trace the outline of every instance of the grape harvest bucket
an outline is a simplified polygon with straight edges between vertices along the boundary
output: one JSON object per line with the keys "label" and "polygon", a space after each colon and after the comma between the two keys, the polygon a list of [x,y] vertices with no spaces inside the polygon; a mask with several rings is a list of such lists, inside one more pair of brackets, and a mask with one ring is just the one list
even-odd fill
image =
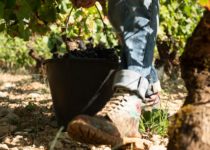
{"label": "grape harvest bucket", "polygon": [[110,97],[112,93],[112,85],[114,73],[118,66],[118,60],[109,59],[103,58],[88,58],[72,57],[68,55],[67,56],[59,58],[54,59],[50,59],[45,61],[47,76],[49,83],[53,104],[58,125],[66,127],[69,121],[79,114],[84,114],[93,115],[102,108],[107,101]]}
{"label": "grape harvest bucket", "polygon": [[72,59],[65,58],[61,59],[51,59],[46,61],[47,75],[49,83],[51,93],[54,107],[57,121],[59,126],[63,126],[65,127],[72,118],[79,114],[86,114],[93,115],[102,108],[112,94],[112,85],[114,70],[118,68],[118,63],[109,61],[109,60],[85,58],[74,58]]}

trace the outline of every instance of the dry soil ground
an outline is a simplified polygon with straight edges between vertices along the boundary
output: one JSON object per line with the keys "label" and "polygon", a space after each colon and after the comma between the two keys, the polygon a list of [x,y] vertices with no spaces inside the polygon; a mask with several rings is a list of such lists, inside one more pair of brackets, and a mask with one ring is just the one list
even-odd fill
{"label": "dry soil ground", "polygon": [[[53,109],[53,106],[50,93],[48,84],[46,79],[40,79],[38,75],[32,75],[28,73],[5,73],[1,72],[0,75],[0,150],[46,150],[50,149],[65,150],[84,150],[88,149],[95,150],[107,150],[111,149],[107,146],[99,146],[97,147],[89,145],[78,143],[70,139],[66,133],[62,132],[58,137],[55,144],[53,142],[59,129],[55,126],[55,122],[52,121],[55,120]],[[170,114],[174,114],[178,110],[182,103],[186,95],[186,91],[183,85],[183,81],[179,79],[175,82],[167,81],[162,82],[163,91],[161,95],[162,102],[161,103],[164,108],[168,109]],[[150,138],[151,144],[150,150],[163,150],[167,144],[167,137],[161,137],[157,135],[154,135]]]}

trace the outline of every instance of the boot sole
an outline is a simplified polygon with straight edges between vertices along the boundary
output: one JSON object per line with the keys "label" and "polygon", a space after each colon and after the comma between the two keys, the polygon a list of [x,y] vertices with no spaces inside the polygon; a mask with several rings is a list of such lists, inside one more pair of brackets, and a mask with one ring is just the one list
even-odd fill
{"label": "boot sole", "polygon": [[151,142],[145,139],[137,138],[133,137],[135,138],[124,137],[123,139],[119,137],[112,136],[88,124],[84,122],[74,122],[69,124],[67,131],[70,136],[74,137],[74,139],[80,142],[89,144],[98,145],[109,145],[115,148],[112,149],[117,149],[121,147],[125,146],[128,144],[133,144],[135,150],[144,149],[148,149],[149,146],[150,148]]}
{"label": "boot sole", "polygon": [[119,137],[116,137],[106,133],[101,130],[94,127],[89,124],[85,123],[87,122],[79,121],[81,122],[71,122],[68,126],[67,130],[68,134],[76,140],[80,142],[97,145],[109,145],[113,146],[120,145],[123,143],[123,139]]}

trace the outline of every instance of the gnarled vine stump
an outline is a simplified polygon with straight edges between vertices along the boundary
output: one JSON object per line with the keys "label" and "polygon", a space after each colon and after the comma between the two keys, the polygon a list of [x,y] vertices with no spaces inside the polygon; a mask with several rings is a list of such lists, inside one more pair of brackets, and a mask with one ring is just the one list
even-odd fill
{"label": "gnarled vine stump", "polygon": [[181,65],[182,77],[184,80],[188,91],[188,95],[183,106],[179,112],[175,115],[171,125],[169,128],[169,139],[168,150],[210,150],[210,11],[206,11],[203,17],[194,31],[192,35],[188,40],[186,45],[185,50],[181,58]]}

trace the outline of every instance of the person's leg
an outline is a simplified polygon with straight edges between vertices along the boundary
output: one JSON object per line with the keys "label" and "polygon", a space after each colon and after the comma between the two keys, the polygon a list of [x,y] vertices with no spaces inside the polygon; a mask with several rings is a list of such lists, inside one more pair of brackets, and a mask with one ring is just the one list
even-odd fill
{"label": "person's leg", "polygon": [[154,71],[152,68],[153,53],[157,31],[158,5],[158,0],[109,0],[109,18],[113,26],[120,35],[123,47],[121,61],[121,70],[116,73],[113,87],[115,91],[112,97],[102,110],[97,113],[96,116],[92,117],[84,115],[78,117],[71,122],[68,127],[68,134],[80,141],[95,144],[108,144],[115,145],[120,143],[124,137],[139,137],[140,135],[138,131],[139,126],[139,122],[142,106],[142,102],[149,87],[149,83],[155,83],[157,78]]}
{"label": "person's leg", "polygon": [[[110,21],[121,39],[120,40],[123,46],[121,58],[121,69],[124,69],[118,73],[117,73],[116,77],[117,81],[114,85],[119,86],[119,85],[124,86],[132,90],[136,90],[139,95],[143,98],[145,97],[145,93],[149,86],[150,88],[147,94],[153,94],[150,92],[156,92],[160,90],[160,86],[156,71],[152,66],[153,56],[156,38],[157,32],[157,28],[159,20],[158,21],[159,4],[158,0],[113,0],[109,0],[109,17]],[[132,72],[138,73],[141,77],[138,79],[130,77],[134,76]],[[149,81],[150,86],[146,82]],[[137,85],[139,87],[133,87]],[[144,82],[140,82],[143,80]]]}

